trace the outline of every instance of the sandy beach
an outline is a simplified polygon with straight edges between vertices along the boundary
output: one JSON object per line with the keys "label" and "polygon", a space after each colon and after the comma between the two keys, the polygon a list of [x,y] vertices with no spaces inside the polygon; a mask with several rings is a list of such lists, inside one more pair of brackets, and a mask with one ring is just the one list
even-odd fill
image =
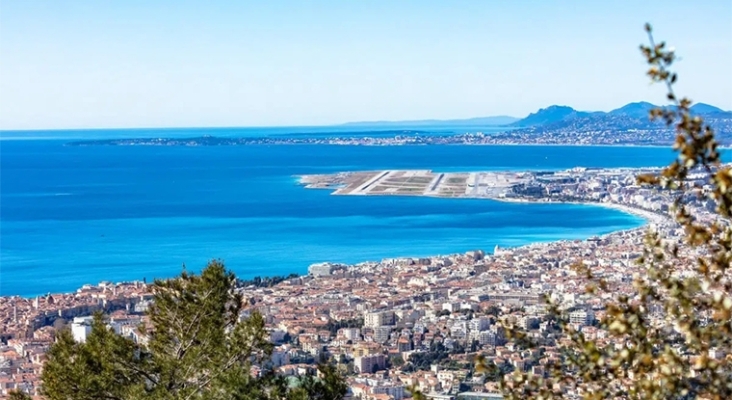
{"label": "sandy beach", "polygon": [[568,201],[556,201],[548,199],[543,199],[539,201],[525,199],[511,198],[479,197],[477,198],[489,199],[497,201],[517,203],[552,203],[565,204],[588,205],[593,205],[617,210],[643,218],[649,223],[661,225],[673,222],[673,220],[670,215],[665,215],[617,203],[603,202],[590,202]]}

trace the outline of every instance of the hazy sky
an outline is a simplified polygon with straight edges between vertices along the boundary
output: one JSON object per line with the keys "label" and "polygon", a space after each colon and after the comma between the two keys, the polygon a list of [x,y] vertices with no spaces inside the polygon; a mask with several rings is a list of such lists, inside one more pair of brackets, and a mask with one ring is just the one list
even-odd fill
{"label": "hazy sky", "polygon": [[456,118],[495,115],[522,116],[551,104],[562,104],[585,110],[610,110],[632,101],[662,102],[665,94],[660,86],[649,86],[638,45],[646,39],[642,24],[652,21],[657,35],[678,49],[679,92],[698,100],[732,110],[732,0],[687,1],[587,1],[425,1],[133,1],[3,0],[0,4],[0,129],[196,126],[269,126],[334,124],[348,121]]}

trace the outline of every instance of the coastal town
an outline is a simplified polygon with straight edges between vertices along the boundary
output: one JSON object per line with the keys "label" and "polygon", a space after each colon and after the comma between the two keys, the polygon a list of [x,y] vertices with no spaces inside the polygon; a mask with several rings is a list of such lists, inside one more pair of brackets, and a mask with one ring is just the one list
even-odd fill
{"label": "coastal town", "polygon": [[[420,258],[393,258],[350,265],[323,262],[309,266],[308,275],[286,277],[269,286],[247,280],[238,288],[248,304],[242,318],[257,310],[264,316],[271,341],[276,345],[269,363],[257,366],[255,373],[271,368],[288,377],[315,372],[317,362],[332,362],[348,379],[350,400],[399,400],[411,397],[410,387],[435,400],[501,399],[498,382],[502,375],[516,369],[544,375],[546,363],[560,356],[559,349],[566,339],[548,317],[545,297],[561,305],[574,327],[590,339],[609,344],[609,335],[596,324],[604,312],[604,302],[618,294],[632,294],[631,278],[641,267],[635,261],[641,253],[648,228],[671,240],[682,237],[681,229],[667,216],[676,193],[637,185],[636,175],[658,170],[576,168],[564,171],[434,173],[430,171],[375,171],[303,176],[300,183],[310,188],[334,190],[334,195],[406,195],[483,198],[504,201],[589,203],[621,209],[647,219],[646,227],[580,240],[533,244],[521,247],[475,250],[460,254]],[[144,345],[147,333],[140,328],[151,300],[148,285],[142,282],[104,283],[83,286],[75,292],[25,298],[17,296],[0,296],[0,397],[16,389],[38,397],[45,354],[59,329],[70,329],[75,339],[83,342],[90,333],[90,315],[103,310],[111,330]],[[579,263],[607,281],[613,291],[598,296],[586,293],[586,278],[574,268]],[[506,322],[526,330],[541,346],[527,350],[506,336]],[[686,204],[701,220],[712,220],[709,203],[691,197]],[[475,359],[480,354],[499,371],[492,375],[475,371]],[[692,249],[680,247],[679,268],[693,263],[684,263],[696,255]],[[701,175],[688,177],[704,191]],[[724,357],[722,350],[715,350],[709,357]],[[566,399],[580,396],[568,388]]]}
{"label": "coastal town", "polygon": [[[676,136],[675,131],[665,127],[635,128],[619,131],[613,127],[598,126],[584,131],[578,131],[561,128],[548,130],[538,127],[521,129],[507,128],[499,132],[495,132],[496,127],[486,130],[475,128],[448,133],[444,133],[405,129],[400,130],[335,133],[328,135],[310,135],[304,134],[297,137],[284,136],[252,137],[225,137],[209,136],[178,138],[144,138],[88,140],[69,142],[68,146],[183,146],[187,147],[210,146],[286,145],[323,145],[368,146],[435,145],[561,145],[668,146],[672,144]],[[727,146],[732,143],[732,117],[722,122],[726,129],[719,132],[720,143]]]}
{"label": "coastal town", "polygon": [[[649,111],[658,106],[648,103],[631,103],[610,112],[581,112],[565,106],[550,106],[508,125],[467,126],[458,128],[417,124],[411,128],[408,124],[400,129],[392,125],[366,124],[340,132],[337,128],[327,133],[290,133],[235,137],[210,135],[182,138],[136,138],[85,140],[70,142],[69,146],[230,146],[253,145],[332,145],[365,146],[436,145],[505,145],[605,145],[668,146],[673,144],[676,138],[675,128],[666,126],[662,121],[649,119]],[[700,103],[691,108],[693,113],[703,115],[706,122],[714,126],[717,140],[723,145],[732,145],[732,113]]]}

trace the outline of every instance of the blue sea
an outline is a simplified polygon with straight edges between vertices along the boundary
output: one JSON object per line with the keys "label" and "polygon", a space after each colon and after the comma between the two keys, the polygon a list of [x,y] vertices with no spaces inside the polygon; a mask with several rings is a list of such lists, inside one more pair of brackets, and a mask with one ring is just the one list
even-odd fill
{"label": "blue sea", "polygon": [[[440,171],[511,170],[552,170],[576,167],[626,167],[661,166],[674,159],[671,150],[662,148],[545,146],[415,146],[378,147],[314,145],[207,147],[65,146],[69,139],[104,137],[133,137],[140,132],[66,132],[4,133],[0,148],[0,294],[30,296],[50,292],[72,291],[86,283],[160,278],[178,275],[184,264],[188,270],[198,271],[209,259],[220,258],[242,278],[306,272],[309,264],[324,261],[351,263],[390,257],[448,254],[477,249],[491,250],[496,246],[516,246],[534,242],[581,238],[641,226],[645,221],[618,211],[591,206],[548,204],[511,204],[485,200],[400,197],[334,196],[327,190],[306,189],[298,184],[296,175],[355,170],[400,169],[431,169]],[[144,134],[171,138],[170,131],[150,131]]]}

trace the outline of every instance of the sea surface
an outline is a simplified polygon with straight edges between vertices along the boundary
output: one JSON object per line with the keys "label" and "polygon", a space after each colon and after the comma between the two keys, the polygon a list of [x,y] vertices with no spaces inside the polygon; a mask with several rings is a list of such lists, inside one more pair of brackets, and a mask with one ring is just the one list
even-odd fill
{"label": "sea surface", "polygon": [[[673,153],[667,148],[543,146],[408,146],[382,147],[313,145],[202,147],[96,146],[85,147],[65,146],[68,140],[85,134],[72,132],[67,136],[39,135],[0,141],[0,294],[30,296],[51,292],[72,291],[86,283],[171,277],[179,273],[183,265],[196,272],[211,258],[220,258],[242,278],[306,272],[310,263],[326,261],[350,263],[400,256],[423,256],[453,253],[563,239],[579,239],[643,225],[643,219],[614,210],[592,206],[549,204],[515,204],[484,200],[405,197],[332,196],[328,190],[306,189],[298,184],[296,175],[356,170],[399,169],[430,169],[441,171],[508,170],[553,170],[577,167],[625,167],[662,166],[673,159]],[[152,131],[153,136],[168,137],[164,132]]]}
{"label": "sea surface", "polygon": [[119,129],[61,130],[8,130],[0,131],[0,140],[88,140],[111,139],[150,138],[187,138],[208,135],[219,137],[261,137],[318,138],[338,136],[356,137],[360,136],[379,137],[393,137],[396,132],[401,132],[405,135],[447,135],[471,132],[493,133],[506,131],[516,128],[497,126],[476,126],[444,125],[440,126],[420,125],[403,125],[392,127],[385,127],[381,125],[360,125],[355,127],[346,125],[316,127],[309,126],[301,127],[268,127],[260,128],[252,127],[188,128],[153,128]]}

